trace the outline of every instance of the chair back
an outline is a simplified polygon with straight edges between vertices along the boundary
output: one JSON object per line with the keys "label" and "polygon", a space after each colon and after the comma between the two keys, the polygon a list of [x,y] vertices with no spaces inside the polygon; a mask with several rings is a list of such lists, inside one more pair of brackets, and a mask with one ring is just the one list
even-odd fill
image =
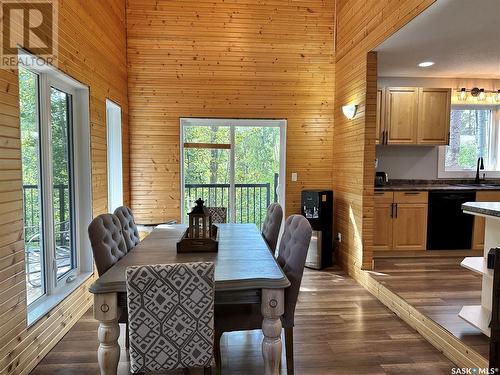
{"label": "chair back", "polygon": [[103,274],[121,258],[127,253],[127,248],[122,233],[121,225],[119,219],[114,214],[102,214],[93,219],[93,220],[88,227],[88,232],[96,265],[99,275]]}
{"label": "chair back", "polygon": [[227,221],[227,208],[225,207],[207,207],[211,216],[212,216],[212,223],[216,224],[219,223],[226,223]]}
{"label": "chair back", "polygon": [[206,262],[159,265],[135,266],[126,268],[127,299],[129,322],[129,333],[131,369],[132,373],[170,370],[185,368],[208,367],[213,364],[214,323],[214,264]]}
{"label": "chair back", "polygon": [[125,206],[120,206],[114,211],[114,215],[116,215],[120,221],[122,227],[123,235],[128,251],[132,250],[135,246],[139,244],[140,240],[137,226],[135,222],[134,216],[132,211],[129,207]]}
{"label": "chair back", "polygon": [[285,312],[283,316],[283,327],[293,327],[294,323],[294,314],[299,292],[305,264],[308,249],[312,233],[311,227],[307,219],[300,215],[292,215],[286,219],[283,235],[281,239],[277,260],[291,284],[285,291]]}
{"label": "chair back", "polygon": [[277,203],[273,203],[268,207],[266,216],[263,224],[262,231],[262,235],[264,239],[268,245],[273,254],[275,252],[279,235],[280,230],[283,217],[283,211],[281,206]]}

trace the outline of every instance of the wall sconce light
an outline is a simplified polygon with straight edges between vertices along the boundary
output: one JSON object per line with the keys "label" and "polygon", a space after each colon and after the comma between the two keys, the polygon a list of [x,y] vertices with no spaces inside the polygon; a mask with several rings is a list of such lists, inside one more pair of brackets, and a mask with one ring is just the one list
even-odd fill
{"label": "wall sconce light", "polygon": [[346,118],[350,120],[354,119],[354,118],[356,115],[358,107],[358,105],[352,104],[348,104],[350,105],[346,105],[342,106],[342,111]]}
{"label": "wall sconce light", "polygon": [[466,88],[461,88],[461,89],[458,94],[458,100],[461,101],[466,101],[467,99],[467,92]]}

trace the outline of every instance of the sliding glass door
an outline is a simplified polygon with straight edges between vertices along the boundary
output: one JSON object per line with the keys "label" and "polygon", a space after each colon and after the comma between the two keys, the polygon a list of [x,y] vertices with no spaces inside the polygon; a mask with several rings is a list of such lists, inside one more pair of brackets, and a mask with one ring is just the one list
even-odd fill
{"label": "sliding glass door", "polygon": [[261,227],[269,204],[273,202],[284,203],[284,186],[280,183],[280,175],[284,175],[284,162],[285,120],[240,120],[218,119],[181,119],[182,146],[183,206],[183,218],[185,222],[188,214],[197,198],[203,198],[207,207],[224,207],[227,211],[228,222],[247,223],[254,223]]}
{"label": "sliding glass door", "polygon": [[234,126],[234,175],[235,197],[233,215],[233,221],[239,223],[256,223],[260,229],[265,218],[267,208],[271,202],[279,202],[280,144],[280,126]]}

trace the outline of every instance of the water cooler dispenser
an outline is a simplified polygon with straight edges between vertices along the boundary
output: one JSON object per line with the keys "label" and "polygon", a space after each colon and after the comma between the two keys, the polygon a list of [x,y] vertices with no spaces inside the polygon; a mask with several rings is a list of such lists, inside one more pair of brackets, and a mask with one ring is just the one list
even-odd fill
{"label": "water cooler dispenser", "polygon": [[306,261],[306,267],[316,269],[320,269],[332,265],[333,239],[333,191],[311,190],[303,190],[301,196],[302,215],[306,217],[310,223],[313,231]]}

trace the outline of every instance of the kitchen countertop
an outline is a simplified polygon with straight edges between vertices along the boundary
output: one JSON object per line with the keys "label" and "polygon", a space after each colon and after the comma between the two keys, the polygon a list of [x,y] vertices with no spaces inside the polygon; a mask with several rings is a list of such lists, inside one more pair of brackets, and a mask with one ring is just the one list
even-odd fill
{"label": "kitchen countertop", "polygon": [[395,185],[375,186],[375,191],[436,191],[443,190],[466,191],[500,190],[500,185],[491,185],[485,186],[470,184],[464,184],[403,184],[399,185]]}
{"label": "kitchen countertop", "polygon": [[500,179],[481,180],[481,184],[475,184],[473,179],[465,179],[459,180],[455,179],[425,180],[391,179],[387,185],[381,186],[375,186],[375,191],[438,191],[442,190],[461,191],[471,191],[494,190],[500,190]]}
{"label": "kitchen countertop", "polygon": [[462,210],[466,213],[474,214],[478,214],[500,218],[500,202],[467,202],[462,205]]}

